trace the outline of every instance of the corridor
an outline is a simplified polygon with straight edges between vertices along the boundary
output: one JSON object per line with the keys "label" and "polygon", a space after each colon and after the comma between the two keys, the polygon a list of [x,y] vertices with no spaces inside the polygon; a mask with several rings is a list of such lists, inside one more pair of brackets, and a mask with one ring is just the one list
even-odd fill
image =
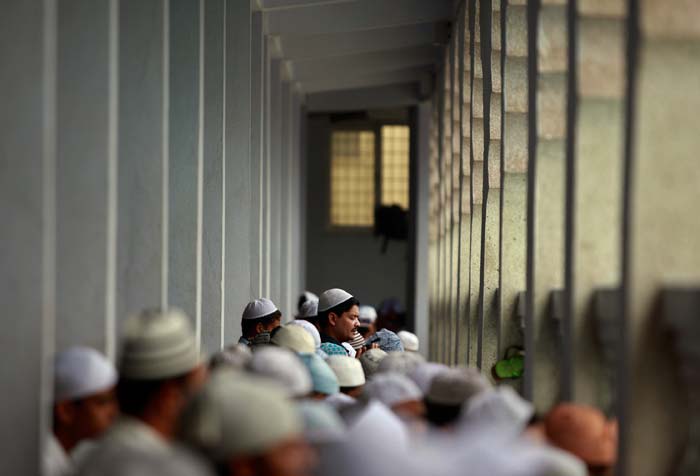
{"label": "corridor", "polygon": [[[620,424],[615,473],[620,476],[700,475],[700,170],[697,113],[700,108],[700,1],[688,0],[6,0],[0,6],[0,297],[3,308],[0,443],[3,474],[37,475],[53,422],[55,354],[77,345],[93,347],[117,365],[127,317],[149,308],[179,308],[189,319],[198,353],[208,357],[240,341],[242,313],[251,299],[270,298],[286,323],[299,316],[303,291],[347,288],[360,303],[375,306],[386,329],[413,331],[425,359],[450,366],[477,368],[490,384],[513,388],[542,416],[563,401],[592,406]],[[392,207],[401,220],[400,232],[380,216]]]}

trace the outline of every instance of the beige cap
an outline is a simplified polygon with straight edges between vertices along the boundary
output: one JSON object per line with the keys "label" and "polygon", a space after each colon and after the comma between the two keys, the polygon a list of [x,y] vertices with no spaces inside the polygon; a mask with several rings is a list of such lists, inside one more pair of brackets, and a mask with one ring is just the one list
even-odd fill
{"label": "beige cap", "polygon": [[155,380],[183,375],[197,367],[201,361],[201,357],[197,349],[196,340],[191,328],[189,320],[184,313],[175,309],[163,311],[159,309],[149,309],[129,318],[125,323],[121,358],[119,368],[120,374],[123,378],[142,380]]}
{"label": "beige cap", "polygon": [[271,340],[273,344],[286,348],[298,353],[310,353],[315,352],[316,346],[313,338],[310,333],[298,325],[286,325],[277,330]]}
{"label": "beige cap", "polygon": [[292,397],[302,397],[308,395],[312,390],[312,383],[311,376],[307,368],[297,355],[288,349],[280,347],[270,346],[261,346],[254,351],[252,359],[249,364],[250,371],[263,377],[266,377],[283,386],[284,390],[283,394]]}
{"label": "beige cap", "polygon": [[291,402],[279,395],[284,392],[277,385],[267,380],[229,370],[220,370],[213,373],[201,392],[194,397],[183,414],[181,421],[181,434],[184,441],[199,449],[216,462],[225,462],[237,456],[263,454],[286,440],[302,433],[303,425],[300,416]]}
{"label": "beige cap", "polygon": [[419,350],[419,340],[416,334],[403,330],[398,332],[397,336],[398,335],[401,341],[405,351],[416,352]]}
{"label": "beige cap", "polygon": [[323,312],[328,310],[354,297],[351,294],[344,290],[338,288],[334,288],[325,291],[320,295],[318,306],[318,312]]}
{"label": "beige cap", "polygon": [[110,389],[117,383],[117,372],[113,365],[106,357],[96,350],[88,347],[73,347],[58,353],[54,361],[54,402],[83,398]]}
{"label": "beige cap", "polygon": [[371,348],[364,352],[360,359],[359,359],[366,376],[366,378],[371,378],[373,374],[377,372],[379,366],[382,360],[388,356],[387,352],[378,348]]}
{"label": "beige cap", "polygon": [[457,406],[465,403],[472,397],[477,394],[492,387],[488,381],[478,370],[471,368],[451,368],[437,374],[433,379],[431,383],[430,388],[426,396],[426,400],[436,404]]}
{"label": "beige cap", "polygon": [[348,356],[332,355],[326,361],[338,378],[339,385],[342,387],[357,387],[365,384],[365,375],[359,360]]}

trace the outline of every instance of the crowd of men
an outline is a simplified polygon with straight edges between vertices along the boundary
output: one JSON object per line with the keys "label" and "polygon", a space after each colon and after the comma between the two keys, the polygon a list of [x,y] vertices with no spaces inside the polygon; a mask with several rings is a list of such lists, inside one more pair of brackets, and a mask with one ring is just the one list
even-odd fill
{"label": "crowd of men", "polygon": [[318,297],[308,292],[300,297],[298,317],[282,326],[282,314],[271,300],[263,298],[250,302],[242,313],[240,341],[207,358],[200,354],[188,317],[176,310],[147,310],[125,321],[117,369],[108,359],[92,348],[76,347],[61,352],[55,357],[53,428],[43,459],[44,476],[237,476],[374,475],[557,476],[610,475],[616,459],[617,425],[595,408],[569,403],[559,404],[544,415],[536,415],[532,406],[507,385],[495,386],[479,370],[428,362],[421,356],[419,338],[407,331],[394,332],[377,321],[377,312],[342,289],[329,289]]}

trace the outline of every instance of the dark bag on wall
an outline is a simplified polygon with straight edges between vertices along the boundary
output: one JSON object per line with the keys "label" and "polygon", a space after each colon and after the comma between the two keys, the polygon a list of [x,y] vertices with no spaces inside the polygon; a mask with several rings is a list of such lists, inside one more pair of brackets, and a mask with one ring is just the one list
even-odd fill
{"label": "dark bag on wall", "polygon": [[395,204],[391,206],[379,206],[375,208],[374,233],[375,236],[381,236],[384,238],[381,249],[382,253],[386,252],[389,240],[408,240],[408,212]]}

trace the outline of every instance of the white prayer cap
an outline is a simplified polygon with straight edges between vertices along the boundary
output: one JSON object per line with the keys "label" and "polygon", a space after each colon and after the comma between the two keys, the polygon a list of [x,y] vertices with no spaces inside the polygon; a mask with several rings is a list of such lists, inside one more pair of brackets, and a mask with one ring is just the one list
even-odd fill
{"label": "white prayer cap", "polygon": [[314,342],[314,350],[320,349],[321,341],[320,334],[318,330],[311,322],[301,319],[297,319],[288,323],[287,326],[297,326],[303,328],[312,338]]}
{"label": "white prayer cap", "polygon": [[388,354],[384,351],[378,348],[371,348],[364,352],[364,353],[359,359],[367,379],[371,378],[376,373],[380,363]]}
{"label": "white prayer cap", "polygon": [[467,410],[462,416],[463,423],[471,425],[478,425],[482,424],[492,428],[497,427],[507,430],[512,430],[519,433],[525,428],[534,413],[533,405],[518,395],[511,387],[503,386],[479,393],[469,400]]}
{"label": "white prayer cap", "polygon": [[377,313],[376,309],[372,306],[368,305],[363,305],[359,307],[359,317],[360,323],[365,325],[369,325],[375,322],[377,318]]}
{"label": "white prayer cap", "polygon": [[260,298],[249,302],[246,306],[242,315],[242,319],[246,320],[263,318],[278,311],[277,306],[270,300],[266,298]]}
{"label": "white prayer cap", "polygon": [[262,346],[253,353],[253,357],[249,365],[249,369],[254,373],[268,378],[275,381],[284,388],[286,395],[293,397],[300,397],[308,395],[312,390],[312,383],[310,374],[303,362],[291,351],[285,348],[270,346]]}
{"label": "white prayer cap", "polygon": [[345,408],[352,406],[356,403],[356,399],[346,394],[338,392],[330,395],[323,401],[332,407],[339,412]]}
{"label": "white prayer cap", "polygon": [[449,369],[449,367],[443,364],[432,362],[423,362],[413,369],[408,375],[419,387],[423,394],[427,394],[430,388],[431,382],[436,375],[444,371]]}
{"label": "white prayer cap", "polygon": [[302,296],[305,301],[318,301],[319,297],[315,294],[314,293],[307,290],[302,293]]}
{"label": "white prayer cap", "polygon": [[417,352],[419,349],[419,340],[416,334],[403,330],[398,332],[398,335],[401,341],[405,351]]}
{"label": "white prayer cap", "polygon": [[318,308],[318,312],[323,312],[328,310],[338,305],[347,301],[354,297],[344,290],[337,288],[333,288],[323,292],[319,299]]}
{"label": "white prayer cap", "polygon": [[319,301],[317,300],[308,300],[302,304],[299,315],[299,319],[307,319],[314,318],[318,316],[318,305]]}
{"label": "white prayer cap", "polygon": [[363,411],[350,425],[347,437],[351,441],[361,442],[363,448],[372,447],[376,450],[385,448],[389,445],[395,448],[403,449],[407,448],[409,441],[409,437],[407,429],[398,417],[388,408],[382,403],[375,400],[370,402]]}
{"label": "white prayer cap", "polygon": [[54,361],[54,402],[84,398],[108,390],[116,384],[117,374],[115,367],[106,357],[94,349],[86,347],[73,347],[58,353]]}
{"label": "white prayer cap", "polygon": [[195,337],[190,325],[189,319],[179,310],[169,310],[149,309],[131,317],[126,321],[124,329],[123,344],[119,370],[122,377],[130,379],[139,379],[150,380],[161,379],[183,375],[199,366],[201,362],[201,357],[197,349]]}
{"label": "white prayer cap", "polygon": [[425,360],[420,354],[413,352],[389,352],[386,358],[383,359],[379,364],[377,371],[378,373],[387,372],[397,372],[406,375],[410,373],[419,365],[425,362]]}
{"label": "white prayer cap", "polygon": [[221,366],[228,366],[237,369],[242,369],[246,367],[252,358],[252,351],[248,345],[238,343],[229,346],[215,353],[210,359],[211,365],[214,368]]}
{"label": "white prayer cap", "polygon": [[299,353],[313,353],[316,349],[315,343],[311,334],[301,327],[297,325],[285,325],[276,330],[271,340],[272,343],[279,346],[293,351]]}
{"label": "white prayer cap", "polygon": [[360,363],[357,359],[348,356],[332,355],[326,361],[338,378],[340,387],[356,387],[365,384],[365,377],[364,372]]}
{"label": "white prayer cap", "polygon": [[397,373],[388,373],[377,374],[373,379],[368,382],[364,390],[364,394],[370,398],[378,400],[389,407],[402,403],[410,401],[421,401],[423,398],[423,394],[414,382],[404,375]]}
{"label": "white prayer cap", "polygon": [[304,422],[304,436],[311,444],[323,444],[337,441],[343,438],[345,431],[345,424],[338,414],[330,404],[321,401],[305,400],[298,403],[298,408]]}
{"label": "white prayer cap", "polygon": [[182,438],[187,443],[200,450],[215,462],[224,463],[236,456],[262,454],[291,438],[301,434],[303,427],[301,419],[294,405],[288,400],[279,396],[284,392],[278,385],[266,380],[228,370],[221,370],[213,373],[203,388],[192,400],[184,412],[181,421]]}
{"label": "white prayer cap", "polygon": [[451,368],[436,375],[432,380],[429,391],[426,395],[426,399],[431,402],[436,404],[457,406],[465,403],[471,398],[481,392],[490,389],[492,386],[488,380],[477,370],[473,368]]}

